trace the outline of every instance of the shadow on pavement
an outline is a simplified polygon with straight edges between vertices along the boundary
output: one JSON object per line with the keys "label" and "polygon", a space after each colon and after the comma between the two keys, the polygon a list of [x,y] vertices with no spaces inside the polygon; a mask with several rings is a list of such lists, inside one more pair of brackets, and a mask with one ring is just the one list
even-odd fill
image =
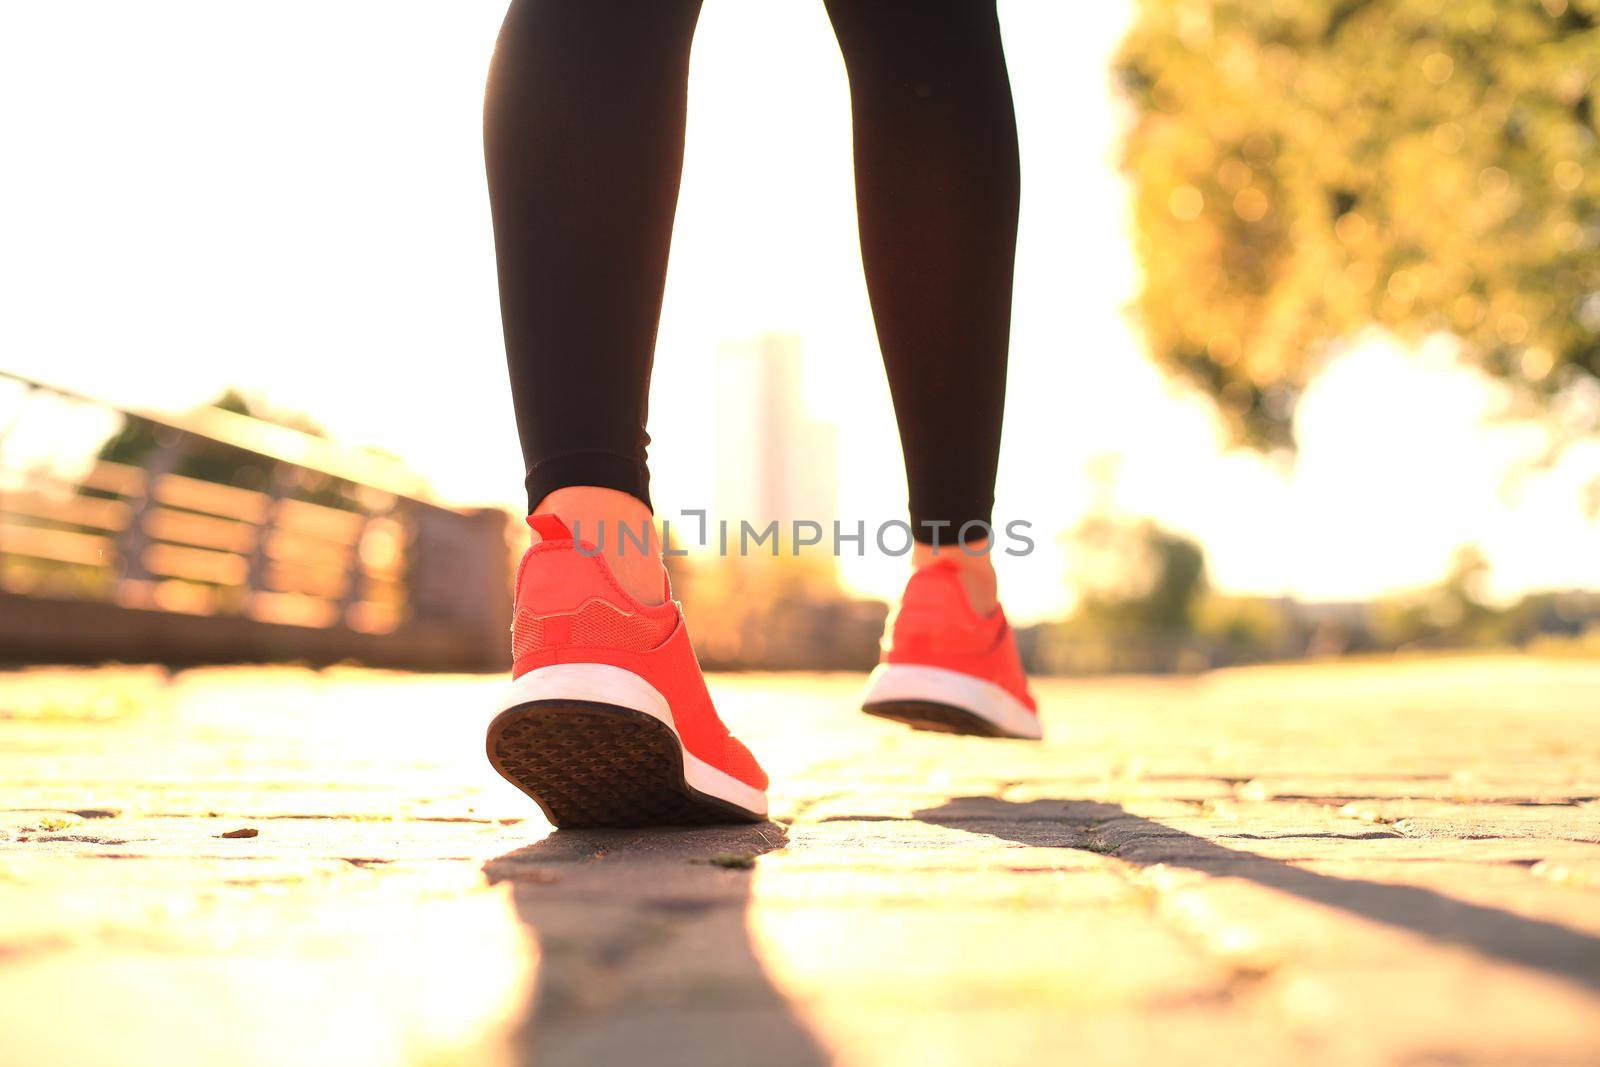
{"label": "shadow on pavement", "polygon": [[662,831],[563,831],[489,861],[484,870],[492,883],[510,882],[518,915],[536,936],[540,951],[537,988],[518,1036],[518,1062],[528,1064],[650,1063],[654,1067],[733,1064],[814,1067],[831,1061],[770,979],[747,929],[754,857],[786,847],[785,829],[769,824]]}
{"label": "shadow on pavement", "polygon": [[1083,848],[1097,835],[1114,833],[1113,847],[1093,849],[1140,866],[1160,864],[1253,881],[1257,884],[1444,943],[1463,946],[1494,958],[1600,989],[1600,938],[1557,923],[1522,917],[1500,909],[1463,901],[1425,888],[1319,874],[1293,864],[1234,849],[1130,813],[1117,804],[1063,799],[1010,802],[991,797],[963,797],[913,813],[918,820],[1032,846]]}

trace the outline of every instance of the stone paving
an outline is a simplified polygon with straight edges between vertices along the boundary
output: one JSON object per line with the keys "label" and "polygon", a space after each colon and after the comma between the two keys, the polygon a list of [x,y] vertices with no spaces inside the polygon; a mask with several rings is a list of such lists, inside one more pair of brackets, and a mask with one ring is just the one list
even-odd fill
{"label": "stone paving", "polygon": [[0,675],[0,1064],[55,1065],[742,1064],[1600,1064],[1600,663],[1505,657],[1271,667],[1187,678],[1051,681],[1040,686],[1048,740],[1039,745],[914,734],[853,712],[856,676],[743,675],[713,680],[720,705],[774,774],[774,823],[759,827],[652,833],[551,833],[532,805],[486,770],[480,730],[501,683],[493,679],[286,668],[37,670]]}

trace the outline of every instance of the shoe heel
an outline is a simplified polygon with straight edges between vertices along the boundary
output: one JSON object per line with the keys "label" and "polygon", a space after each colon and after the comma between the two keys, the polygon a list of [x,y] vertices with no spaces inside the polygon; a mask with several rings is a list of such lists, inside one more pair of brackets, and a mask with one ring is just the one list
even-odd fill
{"label": "shoe heel", "polygon": [[871,673],[861,709],[871,715],[894,720],[920,730],[977,736],[1037,740],[1041,735],[1038,717],[999,686],[980,678],[947,669],[913,664],[881,664]]}
{"label": "shoe heel", "polygon": [[711,766],[684,748],[665,698],[642,677],[608,664],[578,663],[541,667],[516,679],[488,729],[486,747],[489,760],[499,774],[534,800],[556,827],[626,827],[763,822],[767,812],[767,794]]}

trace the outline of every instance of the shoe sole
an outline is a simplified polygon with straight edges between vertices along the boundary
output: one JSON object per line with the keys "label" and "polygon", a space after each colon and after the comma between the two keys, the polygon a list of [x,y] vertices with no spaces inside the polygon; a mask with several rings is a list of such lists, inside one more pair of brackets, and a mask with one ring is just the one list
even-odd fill
{"label": "shoe sole", "polygon": [[486,752],[496,771],[537,803],[557,828],[692,826],[765,821],[767,809],[765,793],[705,763],[684,749],[664,699],[652,686],[631,672],[601,664],[569,664],[543,668],[519,678],[487,731]]}
{"label": "shoe sole", "polygon": [[502,711],[490,725],[487,741],[489,759],[496,771],[534,800],[557,828],[684,826],[763,821],[764,816],[696,790],[686,782],[679,742],[675,733],[649,714],[613,705],[578,701],[543,701]]}
{"label": "shoe sole", "polygon": [[921,701],[882,701],[863,705],[862,710],[867,714],[899,722],[918,730],[984,737],[1006,737],[1005,732],[990,722],[964,709],[955,706]]}
{"label": "shoe sole", "polygon": [[861,708],[868,714],[900,722],[915,729],[973,736],[1035,740],[1042,737],[1038,717],[1004,689],[981,678],[942,668],[905,664],[880,664],[871,674]]}

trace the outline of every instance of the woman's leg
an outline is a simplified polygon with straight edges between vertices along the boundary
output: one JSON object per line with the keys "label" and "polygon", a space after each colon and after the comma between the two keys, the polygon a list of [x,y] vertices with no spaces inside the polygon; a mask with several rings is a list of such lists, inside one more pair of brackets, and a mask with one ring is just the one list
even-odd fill
{"label": "woman's leg", "polygon": [[[605,518],[608,556],[616,546],[615,522],[650,517],[645,424],[649,382],[682,165],[689,55],[701,0],[513,0],[504,23],[489,75],[485,114],[486,161],[498,261],[502,313],[515,411],[526,465],[530,512],[550,509],[583,527],[585,540]],[[613,563],[621,582],[648,602],[660,599],[660,560],[634,550]]]}
{"label": "woman's leg", "polygon": [[[861,245],[868,287],[902,441],[913,529],[918,542],[954,544],[964,523],[990,523],[1003,413],[1019,191],[1018,145],[1010,89],[993,0],[826,0],[848,72],[853,110],[855,170]],[[987,561],[954,553],[971,575],[968,590],[980,611],[994,604],[993,575]],[[989,531],[972,524],[964,541],[981,542]]]}

